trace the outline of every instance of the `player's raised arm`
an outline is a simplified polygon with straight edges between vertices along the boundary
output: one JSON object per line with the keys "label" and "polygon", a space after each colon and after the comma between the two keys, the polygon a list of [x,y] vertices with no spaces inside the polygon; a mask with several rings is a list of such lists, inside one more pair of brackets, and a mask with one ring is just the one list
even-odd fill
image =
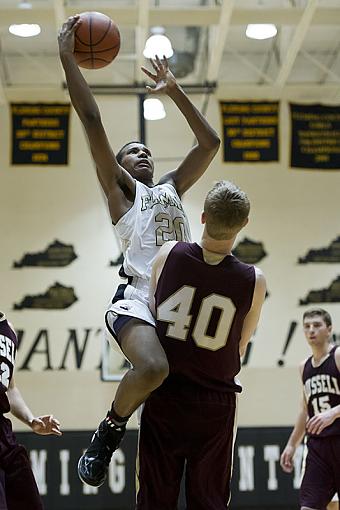
{"label": "player's raised arm", "polygon": [[166,58],[164,56],[162,62],[157,56],[154,60],[150,59],[155,72],[151,72],[142,67],[143,72],[155,83],[155,88],[147,87],[148,91],[153,94],[165,93],[172,99],[184,116],[197,139],[197,143],[189,152],[181,164],[174,170],[162,177],[160,183],[172,181],[176,188],[180,196],[192,186],[202,175],[209,165],[219,148],[220,140],[216,132],[193,104],[180,86],[171,72]]}
{"label": "player's raised arm", "polygon": [[125,213],[124,195],[120,188],[129,188],[134,194],[134,181],[130,175],[119,165],[113,152],[103,126],[99,109],[91,91],[87,83],[79,69],[74,56],[74,35],[77,28],[81,22],[79,16],[71,16],[63,25],[59,33],[58,40],[60,57],[64,70],[71,100],[74,107],[85,129],[89,142],[92,155],[100,177],[100,181],[106,196],[109,196],[112,190],[119,192],[118,196],[115,199],[122,202],[122,209],[121,214]]}

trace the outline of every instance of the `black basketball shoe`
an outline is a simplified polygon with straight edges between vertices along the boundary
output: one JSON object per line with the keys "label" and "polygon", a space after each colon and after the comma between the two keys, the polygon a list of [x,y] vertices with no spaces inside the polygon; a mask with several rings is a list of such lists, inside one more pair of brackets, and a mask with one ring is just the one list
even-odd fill
{"label": "black basketball shoe", "polygon": [[102,485],[106,478],[110,461],[113,453],[118,447],[124,435],[126,429],[125,425],[120,427],[114,426],[107,418],[102,421],[93,436],[90,445],[84,454],[80,458],[78,464],[78,475],[82,482],[92,486],[98,487]]}

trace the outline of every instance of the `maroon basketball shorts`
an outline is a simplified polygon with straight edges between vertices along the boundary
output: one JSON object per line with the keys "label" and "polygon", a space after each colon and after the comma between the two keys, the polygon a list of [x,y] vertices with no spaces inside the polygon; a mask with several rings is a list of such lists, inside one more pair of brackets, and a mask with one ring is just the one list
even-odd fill
{"label": "maroon basketball shorts", "polygon": [[326,510],[327,505],[332,499],[335,492],[340,493],[340,434],[339,436],[319,437],[309,437],[307,443],[308,451],[306,461],[305,471],[300,490],[300,505],[318,510]]}
{"label": "maroon basketball shorts", "polygon": [[12,431],[11,421],[0,415],[0,510],[43,510],[43,506],[34,477],[26,450],[22,445],[17,444],[15,437]]}
{"label": "maroon basketball shorts", "polygon": [[137,466],[137,510],[176,510],[182,476],[185,475],[185,485],[187,510],[227,510],[230,497],[230,483],[232,464],[234,436],[236,432],[235,421],[236,397],[234,393],[221,394],[207,390],[193,393],[190,399],[187,394],[184,400],[180,395],[163,394],[156,391],[147,399],[142,413],[141,420]]}

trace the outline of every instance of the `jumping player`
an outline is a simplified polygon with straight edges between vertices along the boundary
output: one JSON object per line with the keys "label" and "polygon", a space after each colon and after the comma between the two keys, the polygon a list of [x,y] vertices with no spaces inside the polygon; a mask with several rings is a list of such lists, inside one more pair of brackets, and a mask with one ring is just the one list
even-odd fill
{"label": "jumping player", "polygon": [[148,289],[152,262],[161,245],[168,240],[190,240],[189,226],[181,204],[180,198],[197,180],[205,171],[219,148],[220,140],[215,132],[185,94],[170,71],[166,58],[162,61],[158,58],[151,60],[154,73],[142,68],[144,72],[155,84],[154,88],[147,87],[151,93],[166,93],[180,109],[198,141],[179,166],[162,177],[156,186],[153,181],[154,165],[150,150],[140,142],[129,142],[115,156],[107,138],[96,102],[76,63],[73,52],[74,46],[74,32],[81,22],[78,16],[72,16],[63,26],[59,35],[60,58],[64,69],[72,103],[85,128],[93,158],[97,168],[98,177],[107,198],[112,221],[122,241],[124,257],[124,271],[128,278],[128,285],[120,285],[105,316],[106,324],[110,339],[117,343],[134,368],[126,373],[119,386],[110,410],[93,436],[91,444],[79,461],[78,472],[81,479],[91,485],[100,486],[104,481],[112,454],[121,441],[129,417],[154,389],[158,387],[168,374],[168,365],[165,354],[158,340],[154,327],[154,320],[148,308]]}
{"label": "jumping player", "polygon": [[160,387],[153,392],[145,403],[142,411],[139,444],[137,510],[176,510],[182,476],[184,469],[187,508],[198,510],[224,510],[228,507],[233,450],[235,435],[236,394],[242,391],[240,384],[235,378],[240,369],[240,359],[257,325],[265,295],[265,280],[261,270],[241,262],[230,253],[237,234],[248,223],[249,203],[246,194],[230,182],[220,181],[209,192],[206,198],[202,215],[204,230],[201,243],[169,242],[162,247],[154,262],[150,287],[150,298],[157,320],[157,333],[168,358],[170,374]]}
{"label": "jumping player", "polygon": [[300,410],[293,430],[289,438],[280,460],[282,469],[286,472],[291,472],[293,468],[293,457],[297,447],[306,433],[308,453],[306,459],[305,470],[300,489],[300,502],[301,510],[325,510],[335,492],[340,493],[340,469],[339,465],[340,451],[340,348],[331,344],[332,321],[328,312],[320,308],[315,308],[305,312],[303,316],[303,323],[304,333],[313,355],[300,364],[300,371],[303,387],[303,396]]}
{"label": "jumping player", "polygon": [[35,433],[45,435],[53,434],[61,436],[60,423],[51,415],[34,417],[24,400],[14,381],[13,373],[18,341],[15,331],[7,320],[4,313],[0,311],[0,509],[5,510],[42,510],[43,506],[25,448],[18,443],[12,429],[11,421],[3,415],[10,411],[13,415],[31,428]]}

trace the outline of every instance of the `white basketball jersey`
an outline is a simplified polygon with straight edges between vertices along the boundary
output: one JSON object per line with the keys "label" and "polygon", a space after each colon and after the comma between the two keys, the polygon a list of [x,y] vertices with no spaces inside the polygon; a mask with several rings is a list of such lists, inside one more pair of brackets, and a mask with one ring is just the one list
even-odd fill
{"label": "white basketball jersey", "polygon": [[123,267],[126,275],[149,282],[153,261],[159,249],[168,240],[191,241],[189,224],[176,189],[169,183],[158,185],[151,188],[136,180],[136,192],[133,206],[121,217],[115,226],[117,232],[121,240],[124,259]]}

